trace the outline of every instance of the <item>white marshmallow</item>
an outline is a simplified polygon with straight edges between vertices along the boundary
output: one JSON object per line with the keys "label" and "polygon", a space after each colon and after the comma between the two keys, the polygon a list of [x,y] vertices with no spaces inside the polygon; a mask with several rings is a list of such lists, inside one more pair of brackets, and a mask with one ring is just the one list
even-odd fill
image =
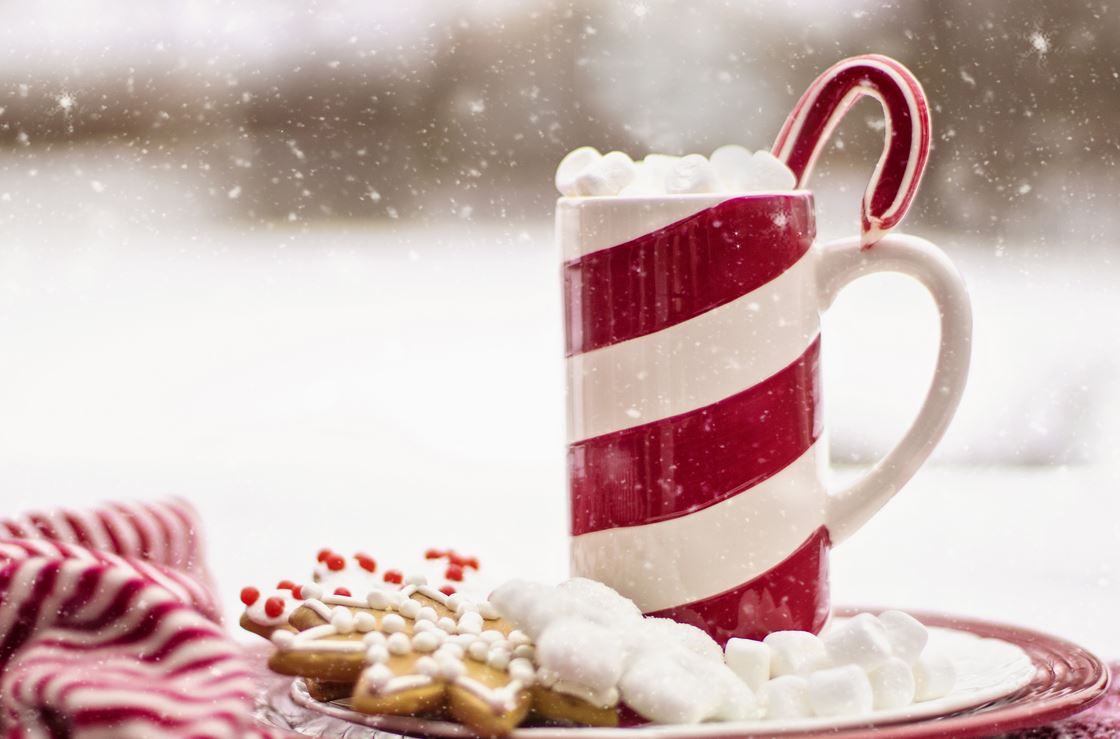
{"label": "white marshmallow", "polygon": [[[714,715],[721,709],[724,697],[719,686],[700,679],[694,679],[694,675],[680,672],[679,658],[702,666],[711,664],[684,651],[676,655],[666,652],[648,652],[637,655],[622,676],[618,686],[626,704],[643,716],[657,723],[680,724],[698,723]],[[673,676],[684,679],[674,680],[665,676]]]}
{"label": "white marshmallow", "polygon": [[729,192],[740,192],[747,189],[751,181],[753,170],[751,152],[742,146],[732,144],[722,146],[713,151],[710,158],[711,165],[714,169],[721,184],[721,190]]}
{"label": "white marshmallow", "polygon": [[879,614],[878,619],[885,629],[888,638],[891,644],[893,656],[900,658],[910,665],[916,662],[920,656],[928,641],[928,631],[924,625],[908,614],[897,610],[891,610]]}
{"label": "white marshmallow", "polygon": [[791,190],[796,186],[796,178],[789,167],[765,150],[759,150],[752,155],[751,160],[750,177],[747,182],[747,189],[762,191]]}
{"label": "white marshmallow", "polygon": [[912,667],[915,681],[915,701],[919,702],[931,700],[943,697],[951,692],[956,682],[956,669],[952,662],[944,656],[939,654],[923,654]]}
{"label": "white marshmallow", "polygon": [[760,692],[760,698],[767,719],[795,719],[808,717],[812,715],[812,709],[809,700],[809,681],[803,677],[795,675],[785,675],[771,680],[764,685]]}
{"label": "white marshmallow", "polygon": [[539,639],[536,649],[537,662],[542,667],[557,673],[561,680],[582,684],[594,691],[604,691],[617,685],[622,674],[626,656],[619,638],[610,630],[582,620],[572,619],[552,624]]}
{"label": "white marshmallow", "polygon": [[666,194],[665,183],[668,172],[679,159],[679,157],[657,154],[649,154],[641,162],[637,163],[637,173],[634,181],[621,191],[619,195],[630,196],[654,196]]}
{"label": "white marshmallow", "polygon": [[624,152],[612,151],[592,163],[575,177],[574,184],[581,196],[615,196],[635,179],[637,172],[636,164]]}
{"label": "white marshmallow", "polygon": [[555,177],[555,185],[563,196],[577,196],[581,194],[576,183],[576,178],[591,165],[603,157],[595,147],[585,146],[569,152],[558,165]]}
{"label": "white marshmallow", "polygon": [[764,642],[737,638],[732,638],[727,643],[725,649],[725,660],[728,667],[745,683],[755,692],[759,691],[769,678],[771,658],[770,649]]}
{"label": "white marshmallow", "polygon": [[892,656],[891,645],[885,628],[879,620],[871,614],[862,613],[841,624],[835,625],[822,637],[830,664],[837,666],[855,664],[866,670],[872,670],[885,662]]}
{"label": "white marshmallow", "polygon": [[877,710],[905,707],[914,702],[916,687],[913,673],[908,663],[898,657],[893,657],[868,673],[873,695],[873,707]]}
{"label": "white marshmallow", "polygon": [[809,702],[815,716],[821,717],[850,716],[870,713],[873,705],[873,695],[871,685],[866,672],[855,664],[817,671],[809,677]]}
{"label": "white marshmallow", "polygon": [[722,665],[724,661],[724,654],[717,643],[705,632],[695,626],[678,622],[665,618],[645,617],[640,627],[631,633],[631,648],[636,651],[642,647],[642,642],[656,641],[662,643],[672,643],[677,644],[705,660]]}
{"label": "white marshmallow", "polygon": [[827,664],[826,650],[821,639],[812,633],[800,631],[779,631],[768,635],[763,641],[770,649],[770,673],[772,677],[794,674],[805,675]]}
{"label": "white marshmallow", "polygon": [[676,161],[670,169],[665,178],[665,191],[669,194],[704,193],[716,192],[720,189],[718,177],[710,162],[700,154],[690,154]]}

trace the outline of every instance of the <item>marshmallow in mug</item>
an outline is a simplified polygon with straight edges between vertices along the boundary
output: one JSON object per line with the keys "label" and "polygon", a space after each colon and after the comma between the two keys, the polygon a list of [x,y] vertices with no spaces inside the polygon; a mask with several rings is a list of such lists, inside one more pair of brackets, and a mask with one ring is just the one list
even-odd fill
{"label": "marshmallow in mug", "polygon": [[651,196],[671,194],[712,193],[735,193],[790,190],[795,187],[796,179],[791,170],[768,151],[760,150],[753,153],[740,145],[724,145],[715,150],[709,158],[696,153],[680,157],[652,153],[636,163],[624,152],[613,151],[603,155],[595,147],[586,146],[575,149],[563,158],[558,166],[555,179],[556,186],[562,195],[570,197],[593,196]]}

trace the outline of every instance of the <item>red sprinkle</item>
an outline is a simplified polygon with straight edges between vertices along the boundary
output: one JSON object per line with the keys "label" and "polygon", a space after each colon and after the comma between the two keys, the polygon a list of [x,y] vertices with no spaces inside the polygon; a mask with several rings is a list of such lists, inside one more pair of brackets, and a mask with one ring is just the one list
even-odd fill
{"label": "red sprinkle", "polygon": [[340,587],[335,589],[334,594],[341,596],[350,597],[352,594],[350,590],[344,587]]}
{"label": "red sprinkle", "polygon": [[332,553],[331,549],[325,548],[319,551],[317,557],[317,561],[322,562],[326,560]]}
{"label": "red sprinkle", "polygon": [[291,581],[286,579],[281,581],[277,584],[276,589],[281,590],[287,589],[288,590],[292,590],[297,586]]}
{"label": "red sprinkle", "polygon": [[376,562],[373,558],[361,553],[355,554],[355,558],[361,568],[372,573],[376,571]]}
{"label": "red sprinkle", "polygon": [[284,604],[281,598],[277,597],[269,597],[265,603],[265,612],[268,617],[273,618],[279,617],[283,612],[284,608]]}
{"label": "red sprinkle", "polygon": [[385,582],[397,584],[401,584],[403,581],[403,577],[402,573],[396,570],[389,570],[384,573],[383,578]]}
{"label": "red sprinkle", "polygon": [[428,549],[425,553],[425,558],[429,560],[438,559],[445,557],[445,553],[440,550],[432,548],[434,549]]}
{"label": "red sprinkle", "polygon": [[304,600],[304,596],[302,592],[302,586],[296,584],[291,590],[293,597],[300,600]]}
{"label": "red sprinkle", "polygon": [[479,570],[479,560],[475,557],[470,557],[465,559],[463,564],[467,567],[475,570]]}
{"label": "red sprinkle", "polygon": [[456,591],[455,588],[449,585],[445,585],[441,587],[440,586],[439,591],[448,596],[454,595]]}
{"label": "red sprinkle", "polygon": [[342,556],[335,554],[331,554],[325,560],[328,568],[333,571],[339,571],[345,568],[345,560]]}
{"label": "red sprinkle", "polygon": [[445,579],[462,582],[464,575],[463,567],[459,564],[450,564],[447,568],[445,574]]}
{"label": "red sprinkle", "polygon": [[247,606],[253,605],[260,598],[260,593],[258,589],[253,587],[244,587],[240,593],[240,601]]}

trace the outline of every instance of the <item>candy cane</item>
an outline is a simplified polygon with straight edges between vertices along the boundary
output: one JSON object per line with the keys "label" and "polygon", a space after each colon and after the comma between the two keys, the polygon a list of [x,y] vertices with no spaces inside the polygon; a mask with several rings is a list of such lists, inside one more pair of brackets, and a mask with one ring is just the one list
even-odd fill
{"label": "candy cane", "polygon": [[873,97],[881,103],[886,114],[885,147],[865,192],[861,206],[861,233],[864,248],[870,247],[899,223],[906,213],[917,190],[927,159],[931,135],[929,110],[921,85],[907,69],[895,60],[879,55],[863,55],[840,61],[818,77],[806,91],[784,124],[773,146],[772,153],[788,165],[797,178],[799,188],[807,182],[816,159],[833,129],[850,108],[865,95]]}

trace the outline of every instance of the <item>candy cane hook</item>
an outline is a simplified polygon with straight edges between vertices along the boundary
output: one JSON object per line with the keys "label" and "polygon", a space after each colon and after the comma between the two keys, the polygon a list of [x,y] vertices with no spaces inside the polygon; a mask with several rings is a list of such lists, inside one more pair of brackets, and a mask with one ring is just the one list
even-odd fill
{"label": "candy cane hook", "polygon": [[863,55],[841,61],[824,72],[806,91],[784,124],[772,149],[773,154],[788,165],[797,178],[798,187],[803,187],[825,142],[841,118],[862,96],[872,96],[881,103],[886,115],[885,145],[864,195],[861,207],[861,239],[864,249],[872,246],[903,219],[914,197],[926,164],[931,136],[929,109],[921,85],[905,67],[893,59],[879,55]]}

